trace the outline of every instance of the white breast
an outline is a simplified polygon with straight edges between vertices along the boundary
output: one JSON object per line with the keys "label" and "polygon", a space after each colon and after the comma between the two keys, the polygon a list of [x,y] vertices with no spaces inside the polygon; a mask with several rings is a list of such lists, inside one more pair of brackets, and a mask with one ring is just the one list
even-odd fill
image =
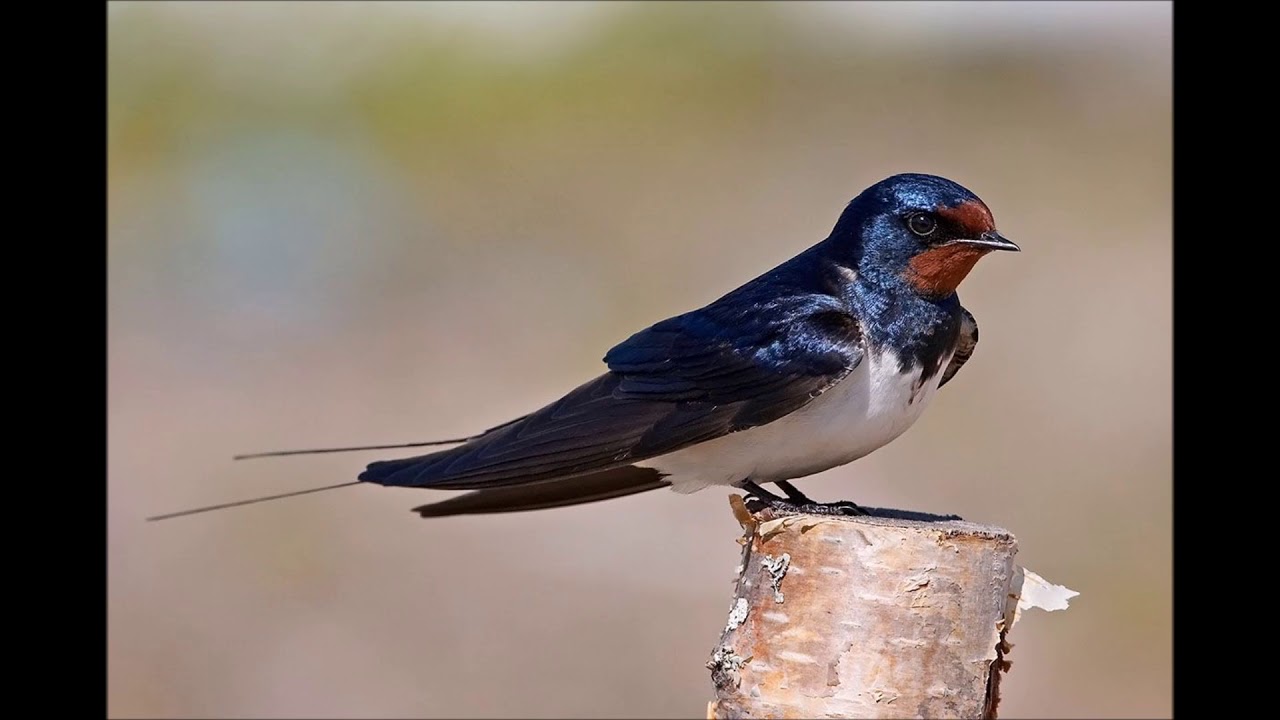
{"label": "white breast", "polygon": [[[849,463],[881,447],[901,435],[917,420],[936,390],[941,377],[940,371],[919,387],[920,370],[900,373],[896,355],[887,352],[870,354],[849,376],[801,409],[769,424],[745,430],[638,463],[664,472],[676,492],[690,493],[712,485],[735,485],[745,479],[764,482],[797,478]],[[950,358],[943,358],[943,368]]]}

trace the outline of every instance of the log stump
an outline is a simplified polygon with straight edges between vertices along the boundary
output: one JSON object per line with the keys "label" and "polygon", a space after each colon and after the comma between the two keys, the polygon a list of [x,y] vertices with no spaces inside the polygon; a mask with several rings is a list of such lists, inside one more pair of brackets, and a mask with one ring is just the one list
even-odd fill
{"label": "log stump", "polygon": [[718,698],[708,705],[708,718],[995,718],[1000,674],[1007,668],[1005,636],[1017,603],[1015,577],[1016,538],[1004,529],[965,522],[956,517],[874,509],[869,516],[776,515],[771,509],[750,514],[736,494],[730,501],[745,531],[739,576],[726,627],[708,665]]}

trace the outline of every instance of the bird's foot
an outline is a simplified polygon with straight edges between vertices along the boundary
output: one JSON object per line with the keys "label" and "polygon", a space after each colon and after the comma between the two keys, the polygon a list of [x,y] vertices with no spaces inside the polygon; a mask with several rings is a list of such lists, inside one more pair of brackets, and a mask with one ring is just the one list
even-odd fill
{"label": "bird's foot", "polygon": [[798,512],[810,514],[840,516],[865,516],[869,514],[865,509],[850,501],[837,501],[828,503],[812,503],[797,505]]}
{"label": "bird's foot", "polygon": [[866,516],[868,512],[851,501],[840,501],[828,503],[794,503],[783,498],[765,499],[749,496],[745,503],[748,510],[754,513],[767,509],[783,513],[806,514],[836,516]]}
{"label": "bird's foot", "polygon": [[787,513],[839,516],[861,516],[868,515],[867,511],[851,501],[839,501],[827,503],[818,503],[807,497],[788,482],[782,481],[775,483],[786,492],[788,497],[784,498],[769,492],[752,482],[742,483],[742,488],[749,493],[745,503],[748,510],[753,513],[766,509]]}

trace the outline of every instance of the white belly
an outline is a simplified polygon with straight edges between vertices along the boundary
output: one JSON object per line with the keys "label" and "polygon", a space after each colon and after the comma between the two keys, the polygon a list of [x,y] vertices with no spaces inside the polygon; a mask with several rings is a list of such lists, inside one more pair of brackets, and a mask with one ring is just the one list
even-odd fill
{"label": "white belly", "polygon": [[[852,462],[889,443],[908,429],[919,417],[937,389],[942,373],[937,373],[921,387],[917,387],[920,371],[899,373],[897,357],[891,353],[871,354],[846,378],[801,409],[769,424],[745,430],[638,463],[664,472],[676,492],[691,493],[712,485],[735,485],[747,479],[760,483],[798,478]],[[943,369],[949,358],[943,358]]]}

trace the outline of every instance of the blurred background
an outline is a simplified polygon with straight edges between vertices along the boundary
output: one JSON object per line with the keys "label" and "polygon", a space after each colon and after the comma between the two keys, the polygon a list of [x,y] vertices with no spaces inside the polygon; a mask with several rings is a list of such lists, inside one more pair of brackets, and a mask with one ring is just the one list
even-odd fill
{"label": "blurred background", "polygon": [[1014,531],[1022,565],[1082,593],[1065,613],[1029,612],[1015,629],[1001,712],[1006,717],[1167,717],[1171,709],[1171,11],[1168,3],[288,3],[111,3],[109,12],[109,713],[116,717],[702,717],[713,692],[705,663],[730,607],[739,532],[721,487],[683,498],[666,491],[544,513],[423,521],[408,510],[438,494],[364,486],[148,525],[149,514],[350,480],[369,461],[412,451],[231,462],[235,452],[424,440],[472,433],[539,406],[601,371],[604,351],[645,325],[706,303],[825,237],[848,199],[886,175],[907,171],[943,174],[976,191],[1024,253],[985,259],[960,291],[983,329],[976,356],[912,430],[876,455],[801,483],[816,498],[954,514]]}

